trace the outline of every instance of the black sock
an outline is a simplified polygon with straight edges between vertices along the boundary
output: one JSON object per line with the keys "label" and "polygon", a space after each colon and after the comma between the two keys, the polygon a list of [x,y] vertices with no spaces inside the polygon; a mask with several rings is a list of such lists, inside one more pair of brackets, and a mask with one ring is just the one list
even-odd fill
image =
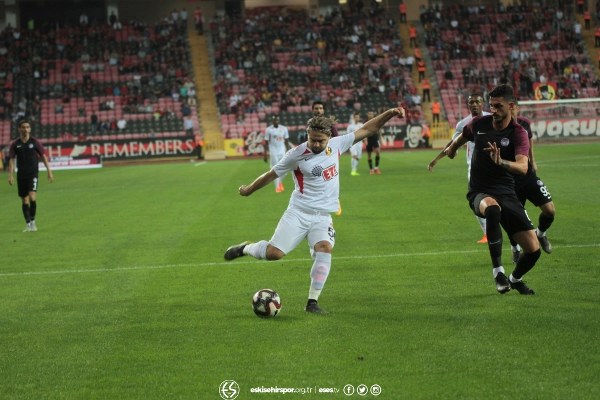
{"label": "black sock", "polygon": [[30,208],[29,204],[22,204],[22,209],[23,215],[26,221],[26,223],[29,223],[31,220],[30,212]]}
{"label": "black sock", "polygon": [[369,169],[373,169],[372,159],[368,159]]}
{"label": "black sock", "polygon": [[31,201],[30,204],[30,216],[31,220],[35,220],[36,214],[37,205],[36,201]]}
{"label": "black sock", "polygon": [[379,167],[380,160],[380,156],[378,154],[375,158],[375,161],[376,167]]}
{"label": "black sock", "polygon": [[550,216],[548,216],[543,213],[541,213],[539,217],[538,230],[542,232],[544,232],[548,230],[552,224],[554,220],[554,215]]}
{"label": "black sock", "polygon": [[511,237],[509,239],[511,246],[515,247],[516,246],[518,245],[516,241]]}
{"label": "black sock", "polygon": [[528,272],[532,269],[539,258],[541,254],[541,250],[539,249],[532,253],[523,253],[519,259],[516,265],[515,269],[512,273],[512,276],[516,279],[520,279]]}
{"label": "black sock", "polygon": [[487,206],[485,213],[486,223],[486,233],[488,240],[488,246],[492,262],[493,268],[497,268],[502,266],[501,256],[502,252],[502,232],[500,222],[501,211],[498,205]]}

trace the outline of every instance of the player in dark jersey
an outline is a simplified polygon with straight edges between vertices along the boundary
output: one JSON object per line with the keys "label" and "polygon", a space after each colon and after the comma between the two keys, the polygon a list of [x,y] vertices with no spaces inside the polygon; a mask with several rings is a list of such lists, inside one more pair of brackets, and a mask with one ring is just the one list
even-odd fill
{"label": "player in dark jersey", "polygon": [[[378,134],[368,137],[366,146],[368,163],[371,175],[376,174],[382,174],[379,168],[380,160],[380,143],[379,145],[380,137],[380,132]],[[375,116],[375,112],[369,111],[367,114],[367,121]],[[375,168],[373,166],[372,154],[375,152]]]}
{"label": "player in dark jersey", "polygon": [[[470,206],[476,215],[487,219],[486,230],[496,288],[499,293],[506,293],[512,288],[525,295],[535,294],[522,280],[523,276],[534,267],[541,254],[540,246],[534,231],[533,226],[515,192],[514,174],[526,175],[528,166],[529,144],[526,130],[514,121],[511,111],[515,103],[514,91],[510,85],[499,85],[490,92],[490,110],[492,115],[476,117],[464,128],[462,132],[445,151],[449,158],[454,158],[456,151],[468,141],[474,141],[475,145],[474,153],[472,157],[471,174],[467,196]],[[502,228],[522,247],[523,252],[510,276],[507,278],[501,261],[502,245]]]}
{"label": "player in dark jersey", "polygon": [[27,225],[24,232],[29,232],[38,231],[35,220],[37,207],[36,194],[38,187],[38,159],[41,159],[47,170],[49,182],[53,182],[53,175],[48,162],[43,145],[38,140],[31,136],[31,127],[30,123],[27,119],[23,119],[18,122],[18,129],[20,137],[11,143],[9,153],[9,172],[8,183],[14,185],[15,157],[16,159],[18,195],[22,200],[22,211]]}
{"label": "player in dark jersey", "polygon": [[[316,101],[312,104],[311,108],[313,112],[314,116],[324,116],[325,114],[325,109],[324,104],[320,101]],[[332,132],[331,137],[335,137],[339,136],[339,134],[337,129],[334,124],[332,127]],[[335,117],[332,117],[333,121],[336,121]]]}
{"label": "player in dark jersey", "polygon": [[[554,220],[555,214],[555,207],[550,192],[542,180],[537,175],[537,166],[534,159],[533,150],[531,123],[527,118],[518,116],[519,107],[516,103],[513,112],[513,116],[522,127],[527,131],[530,145],[528,169],[525,176],[515,175],[516,189],[517,196],[524,207],[527,200],[529,201],[541,210],[538,221],[538,226],[536,229],[536,235],[542,249],[547,253],[552,253],[552,247],[546,235],[546,231],[550,228]],[[510,239],[513,256],[513,262],[516,263],[521,253],[519,245],[512,238]]]}

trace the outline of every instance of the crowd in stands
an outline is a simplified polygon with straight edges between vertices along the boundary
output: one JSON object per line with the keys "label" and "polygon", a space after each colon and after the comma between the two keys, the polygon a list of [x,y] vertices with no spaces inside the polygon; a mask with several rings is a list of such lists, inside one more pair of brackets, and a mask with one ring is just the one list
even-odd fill
{"label": "crowd in stands", "polygon": [[[109,22],[90,22],[84,13],[75,23],[62,25],[46,23],[35,29],[20,29],[8,27],[0,33],[0,82],[2,89],[0,100],[0,118],[14,121],[23,116],[33,119],[35,132],[43,137],[46,132],[58,132],[54,125],[66,125],[63,133],[84,137],[103,131],[124,132],[128,121],[142,119],[151,121],[179,119],[179,124],[155,125],[156,130],[177,130],[186,117],[193,117],[197,128],[195,85],[193,79],[187,33],[187,10],[174,11],[158,23],[150,24],[137,21],[120,22],[113,13]],[[68,132],[76,124],[76,132]]]}
{"label": "crowd in stands", "polygon": [[[298,107],[306,113],[313,101],[323,101],[328,111],[344,121],[353,110],[361,108],[369,98],[379,101],[366,107],[384,107],[395,105],[416,91],[408,70],[400,61],[403,56],[403,49],[395,19],[384,12],[378,3],[372,2],[367,8],[334,8],[327,14],[315,16],[302,9],[282,8],[263,8],[247,10],[244,19],[235,19],[220,15],[210,25],[215,55],[216,80],[215,87],[219,108],[222,114],[236,115],[236,120],[244,120],[244,115],[265,111],[269,112],[286,111]],[[237,136],[239,132],[230,132],[228,136]]]}
{"label": "crowd in stands", "polygon": [[461,89],[473,90],[485,93],[500,82],[510,83],[516,90],[520,99],[535,99],[534,83],[546,84],[552,81],[557,87],[557,96],[562,99],[597,96],[600,83],[595,77],[593,64],[583,42],[582,27],[572,8],[564,5],[557,9],[539,2],[522,2],[518,5],[505,6],[500,3],[496,5],[465,6],[461,5],[423,8],[420,14],[420,21],[424,30],[424,42],[427,47],[439,80],[439,89],[451,92],[450,98],[456,98],[452,92]]}

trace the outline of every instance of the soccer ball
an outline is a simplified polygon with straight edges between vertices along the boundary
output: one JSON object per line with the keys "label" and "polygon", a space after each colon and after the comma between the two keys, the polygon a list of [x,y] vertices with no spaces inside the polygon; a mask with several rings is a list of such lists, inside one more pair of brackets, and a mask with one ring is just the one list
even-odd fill
{"label": "soccer ball", "polygon": [[275,291],[271,289],[262,289],[255,293],[252,299],[252,305],[254,313],[258,316],[266,318],[271,317],[275,317],[279,312],[281,308],[281,302],[279,294]]}

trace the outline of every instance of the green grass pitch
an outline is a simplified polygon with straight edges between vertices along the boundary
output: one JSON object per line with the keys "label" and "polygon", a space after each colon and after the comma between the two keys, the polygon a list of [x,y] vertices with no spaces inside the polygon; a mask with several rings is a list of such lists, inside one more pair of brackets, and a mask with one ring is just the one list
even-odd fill
{"label": "green grass pitch", "polygon": [[[349,155],[342,156],[341,185],[342,217],[333,217],[337,235],[331,274],[319,302],[331,313],[323,317],[304,313],[311,264],[306,243],[278,262],[259,261],[246,257],[226,264],[222,254],[229,245],[245,240],[269,239],[289,199],[292,177],[285,177],[286,192],[277,195],[271,185],[245,199],[236,190],[268,168],[260,159],[193,164],[189,162],[105,167],[98,170],[55,172],[55,183],[49,184],[42,172],[38,200],[38,233],[21,233],[24,224],[16,188],[1,184],[0,277],[0,399],[220,399],[219,386],[224,380],[234,380],[240,388],[238,399],[347,399],[358,398],[407,399],[600,399],[600,143],[535,146],[540,175],[548,186],[558,209],[556,220],[548,234],[555,252],[543,255],[526,279],[537,295],[497,294],[493,283],[487,246],[476,244],[482,233],[466,202],[466,166],[462,150],[455,160],[443,159],[431,174],[426,167],[437,151],[382,153],[382,176],[369,176],[365,154],[360,167],[361,176],[351,178]],[[279,317],[261,320],[252,313],[250,299],[256,290],[266,287],[279,291],[284,305]],[[344,386],[381,386],[381,395],[343,395]],[[253,388],[297,388],[297,393],[254,393]],[[509,273],[513,268],[505,235],[504,264]],[[528,204],[529,215],[536,224],[539,211]],[[320,393],[326,387],[338,393]]]}

